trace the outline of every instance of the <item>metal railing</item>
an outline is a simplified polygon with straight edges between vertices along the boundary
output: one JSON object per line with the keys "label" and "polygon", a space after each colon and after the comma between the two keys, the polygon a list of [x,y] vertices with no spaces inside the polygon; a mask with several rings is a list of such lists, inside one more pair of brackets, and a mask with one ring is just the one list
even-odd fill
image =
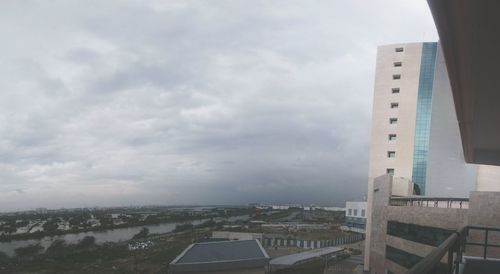
{"label": "metal railing", "polygon": [[[500,245],[492,244],[488,244],[488,237],[489,231],[493,231],[500,232],[499,228],[472,226],[464,226],[461,230],[456,232],[451,235],[442,243],[407,272],[407,274],[439,274],[443,273],[454,274],[452,273],[458,274],[460,270],[460,265],[463,261],[463,255],[465,252],[467,245],[478,246],[484,247],[483,252],[483,259],[488,259],[487,255],[488,247],[500,247]],[[485,231],[484,243],[468,242],[467,238],[471,230],[478,230]],[[448,257],[444,269],[440,261],[447,255]]]}
{"label": "metal railing", "polygon": [[452,208],[468,208],[469,202],[469,198],[461,198],[439,197],[427,197],[413,196],[411,197],[391,197],[390,202],[390,206],[408,206],[429,207]]}

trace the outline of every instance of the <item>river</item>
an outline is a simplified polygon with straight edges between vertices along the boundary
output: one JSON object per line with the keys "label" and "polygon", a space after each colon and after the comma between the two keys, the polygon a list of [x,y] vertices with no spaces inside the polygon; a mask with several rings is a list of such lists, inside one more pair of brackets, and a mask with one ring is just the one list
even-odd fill
{"label": "river", "polygon": [[[137,226],[133,227],[121,228],[103,231],[73,233],[61,235],[44,237],[40,239],[18,240],[7,242],[0,242],[0,252],[3,252],[12,257],[16,248],[27,246],[33,244],[39,244],[45,248],[45,249],[51,245],[53,241],[60,239],[64,240],[68,243],[73,244],[78,242],[86,236],[93,236],[98,244],[106,242],[116,242],[129,240],[144,227],[148,228],[150,234],[158,234],[172,232],[178,224],[192,223],[194,225],[200,224],[210,219],[201,219],[188,222],[183,222],[165,223],[154,225]],[[236,216],[225,218],[220,217],[218,218],[214,218],[215,221],[220,221],[225,220],[231,222],[239,220],[249,220],[249,215],[242,215],[240,216]]]}

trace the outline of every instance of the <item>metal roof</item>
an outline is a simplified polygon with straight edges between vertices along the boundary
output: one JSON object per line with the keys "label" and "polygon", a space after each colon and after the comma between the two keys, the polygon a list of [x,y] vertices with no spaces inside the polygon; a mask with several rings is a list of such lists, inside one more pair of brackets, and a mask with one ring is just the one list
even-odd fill
{"label": "metal roof", "polygon": [[209,242],[192,244],[187,248],[175,259],[170,264],[171,269],[181,272],[200,271],[246,268],[253,267],[262,267],[268,264],[269,257],[258,240],[241,240],[237,241],[227,241]]}
{"label": "metal roof", "polygon": [[271,266],[290,266],[304,262],[321,256],[328,255],[339,252],[343,250],[343,248],[333,247],[324,247],[326,248],[315,249],[308,251],[289,255],[276,258],[271,260],[270,263]]}

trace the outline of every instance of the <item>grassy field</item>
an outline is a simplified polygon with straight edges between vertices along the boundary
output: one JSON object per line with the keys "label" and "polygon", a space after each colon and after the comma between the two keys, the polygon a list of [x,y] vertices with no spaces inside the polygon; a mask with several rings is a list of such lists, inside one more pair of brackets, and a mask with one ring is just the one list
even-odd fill
{"label": "grassy field", "polygon": [[208,235],[208,229],[196,229],[162,236],[153,235],[141,240],[143,241],[150,240],[153,244],[150,248],[143,250],[128,250],[128,242],[123,242],[110,244],[96,245],[92,244],[84,248],[74,246],[66,247],[62,246],[59,250],[55,250],[42,254],[18,256],[7,261],[0,261],[0,273],[24,273],[22,274],[35,273],[45,274],[52,273],[66,273],[70,274],[91,273],[95,274],[114,273],[126,274],[129,273],[166,273],[169,263],[184,249],[196,239],[203,238]]}

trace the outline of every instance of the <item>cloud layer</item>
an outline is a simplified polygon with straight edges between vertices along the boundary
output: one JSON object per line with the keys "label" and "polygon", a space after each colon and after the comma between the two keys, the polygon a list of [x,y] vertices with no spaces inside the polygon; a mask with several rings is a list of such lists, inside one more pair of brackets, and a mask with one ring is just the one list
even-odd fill
{"label": "cloud layer", "polygon": [[231,0],[201,1],[87,1],[3,1],[0,5],[0,32],[2,36],[0,65],[0,211],[41,207],[64,207],[143,204],[221,204],[257,202],[287,203],[291,202],[341,205],[347,199],[358,198],[365,194],[374,65],[377,45],[382,44],[436,39],[432,18],[424,1],[237,1]]}

